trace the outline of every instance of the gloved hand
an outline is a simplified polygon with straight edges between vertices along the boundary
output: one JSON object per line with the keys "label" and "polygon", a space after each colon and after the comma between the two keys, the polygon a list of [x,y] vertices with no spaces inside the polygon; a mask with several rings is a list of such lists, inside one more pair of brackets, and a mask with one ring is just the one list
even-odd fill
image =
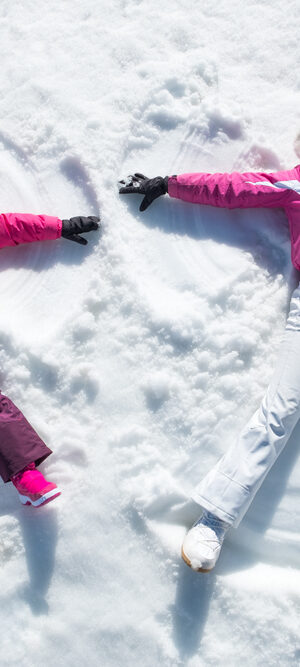
{"label": "gloved hand", "polygon": [[158,197],[167,193],[168,191],[168,177],[157,177],[150,179],[140,173],[136,173],[133,175],[129,175],[125,182],[124,180],[119,181],[120,186],[119,194],[143,194],[144,197],[139,208],[140,212],[146,210],[151,203]]}
{"label": "gloved hand", "polygon": [[66,220],[62,220],[62,230],[61,235],[65,238],[73,241],[83,245],[85,245],[89,242],[84,238],[79,234],[89,232],[93,230],[97,230],[99,227],[100,218],[95,216],[91,216],[85,217],[81,216],[77,216]]}

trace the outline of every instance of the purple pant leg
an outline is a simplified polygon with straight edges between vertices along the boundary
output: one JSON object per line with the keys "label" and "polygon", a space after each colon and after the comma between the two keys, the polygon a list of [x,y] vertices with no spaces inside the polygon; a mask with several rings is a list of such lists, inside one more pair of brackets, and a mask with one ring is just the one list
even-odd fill
{"label": "purple pant leg", "polygon": [[22,413],[9,398],[0,393],[0,474],[4,482],[10,481],[11,477],[32,462],[39,464],[52,453],[26,419]]}

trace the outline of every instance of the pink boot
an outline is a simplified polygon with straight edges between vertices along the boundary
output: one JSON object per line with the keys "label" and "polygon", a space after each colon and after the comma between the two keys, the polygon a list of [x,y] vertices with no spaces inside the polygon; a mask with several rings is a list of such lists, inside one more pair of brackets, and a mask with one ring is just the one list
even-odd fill
{"label": "pink boot", "polygon": [[11,480],[18,492],[21,503],[25,505],[32,505],[35,507],[41,506],[49,502],[61,494],[56,485],[45,480],[44,476],[36,468],[34,463],[30,463],[26,468],[12,477]]}

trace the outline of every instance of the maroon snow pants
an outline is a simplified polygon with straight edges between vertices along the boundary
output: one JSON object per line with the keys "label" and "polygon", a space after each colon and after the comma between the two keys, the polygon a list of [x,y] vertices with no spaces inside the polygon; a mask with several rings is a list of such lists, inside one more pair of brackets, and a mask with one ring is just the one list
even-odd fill
{"label": "maroon snow pants", "polygon": [[35,462],[37,466],[52,453],[26,419],[22,413],[10,399],[0,393],[0,474],[4,482],[8,482],[12,476],[19,472],[30,463]]}

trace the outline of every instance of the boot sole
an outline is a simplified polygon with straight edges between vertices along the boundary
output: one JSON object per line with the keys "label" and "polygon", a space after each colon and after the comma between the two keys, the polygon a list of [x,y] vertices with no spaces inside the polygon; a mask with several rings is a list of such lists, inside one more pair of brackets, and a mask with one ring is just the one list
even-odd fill
{"label": "boot sole", "polygon": [[187,565],[196,572],[208,573],[212,571],[213,568],[207,569],[199,568],[193,569],[190,561],[184,552],[184,551],[182,546],[181,553],[182,558]]}
{"label": "boot sole", "polygon": [[50,491],[34,501],[29,498],[29,497],[19,494],[19,498],[21,503],[24,505],[31,505],[35,507],[39,507],[44,505],[50,502],[60,495],[62,493],[56,488]]}

